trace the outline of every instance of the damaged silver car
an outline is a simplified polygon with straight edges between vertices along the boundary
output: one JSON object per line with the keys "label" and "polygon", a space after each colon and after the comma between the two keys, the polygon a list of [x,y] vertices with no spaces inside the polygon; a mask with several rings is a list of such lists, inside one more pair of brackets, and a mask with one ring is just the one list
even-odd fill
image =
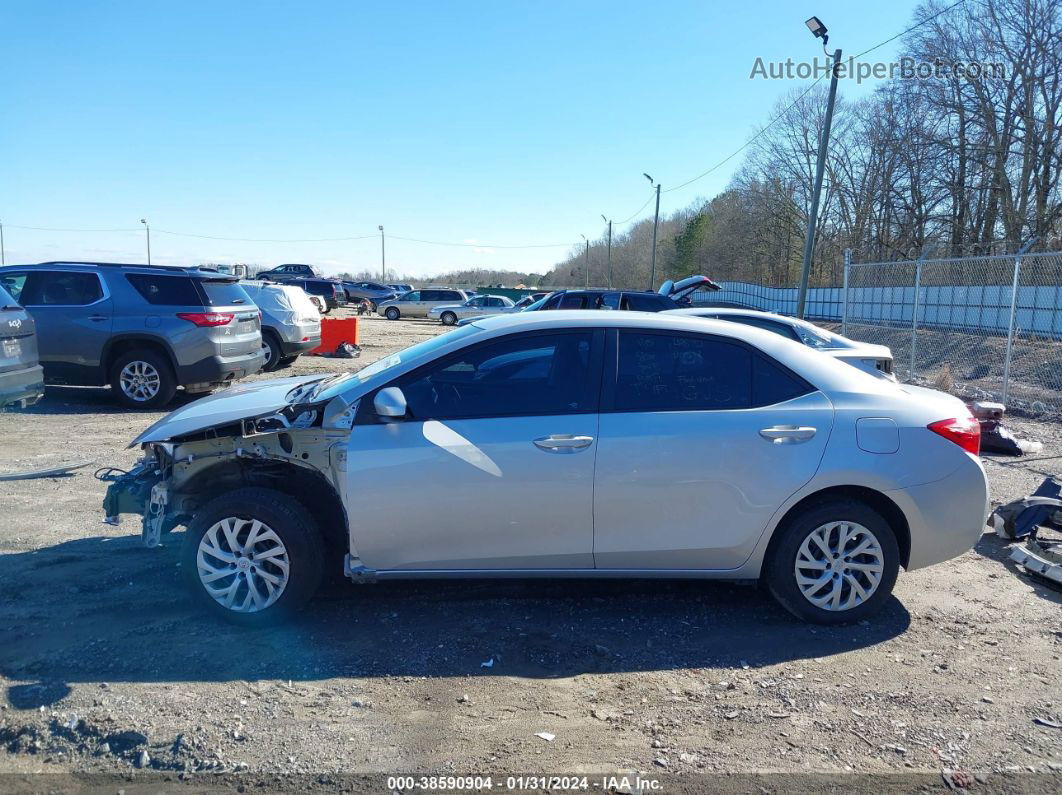
{"label": "damaged silver car", "polygon": [[[763,582],[783,606],[805,620],[834,623],[864,619],[887,601],[900,568],[915,570],[968,551],[982,532],[987,511],[987,483],[977,454],[978,424],[956,397],[881,380],[769,331],[665,313],[568,311],[520,313],[477,320],[373,363],[356,373],[244,383],[186,406],[153,425],[134,441],[146,454],[135,470],[114,477],[104,503],[109,522],[128,512],[142,515],[144,542],[152,547],[176,525],[186,525],[181,566],[199,603],[230,618],[255,625],[286,616],[312,596],[326,570],[356,581],[390,578],[501,577],[719,578]],[[471,520],[466,506],[473,500],[484,508]]]}

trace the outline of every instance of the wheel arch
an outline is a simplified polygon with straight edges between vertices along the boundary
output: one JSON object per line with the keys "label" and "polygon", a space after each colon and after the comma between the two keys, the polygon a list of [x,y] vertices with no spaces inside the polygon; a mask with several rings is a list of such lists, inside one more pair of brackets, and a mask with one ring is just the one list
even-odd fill
{"label": "wheel arch", "polygon": [[116,360],[119,356],[132,350],[144,348],[163,355],[175,376],[178,370],[178,365],[173,351],[168,342],[159,337],[145,334],[123,334],[111,338],[105,344],[101,358],[103,382],[107,383],[110,377],[111,370]]}
{"label": "wheel arch", "polygon": [[185,506],[181,513],[188,515],[218,496],[236,488],[257,487],[272,489],[292,498],[312,516],[320,531],[328,554],[337,554],[341,557],[350,548],[345,508],[337,491],[323,475],[310,467],[276,460],[225,459],[203,469],[181,484],[177,492]]}
{"label": "wheel arch", "polygon": [[909,565],[911,550],[911,533],[907,517],[895,502],[882,492],[864,486],[846,485],[835,485],[807,495],[790,507],[775,525],[770,539],[762,560],[769,560],[786,527],[793,518],[814,505],[834,499],[852,499],[863,503],[880,513],[894,531],[899,549],[901,566],[905,568]]}

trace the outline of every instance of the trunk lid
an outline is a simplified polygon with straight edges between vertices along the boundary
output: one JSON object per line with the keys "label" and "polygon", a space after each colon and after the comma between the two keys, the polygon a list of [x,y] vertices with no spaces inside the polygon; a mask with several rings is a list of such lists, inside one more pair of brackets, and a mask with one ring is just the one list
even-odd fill
{"label": "trunk lid", "polygon": [[662,295],[669,297],[676,301],[700,289],[704,289],[716,291],[721,290],[720,286],[716,284],[708,277],[701,275],[695,275],[677,281],[667,280],[662,283],[657,292]]}

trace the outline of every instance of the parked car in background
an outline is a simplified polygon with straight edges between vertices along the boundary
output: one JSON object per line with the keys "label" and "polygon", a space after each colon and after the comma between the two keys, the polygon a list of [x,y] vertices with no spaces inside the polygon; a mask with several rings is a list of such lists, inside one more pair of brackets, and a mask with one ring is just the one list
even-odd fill
{"label": "parked car in background", "polygon": [[390,286],[372,282],[357,282],[343,281],[342,285],[349,302],[353,302],[357,300],[365,300],[369,302],[371,311],[375,311],[376,307],[380,302],[390,300],[397,296],[397,292]]}
{"label": "parked car in background", "polygon": [[260,280],[283,281],[293,279],[320,278],[321,274],[316,269],[309,265],[303,264],[284,264],[266,271],[259,272],[256,278]]}
{"label": "parked car in background", "polygon": [[410,292],[414,289],[412,285],[406,284],[390,284],[386,286],[391,288],[397,296],[407,292]]}
{"label": "parked car in background", "polygon": [[689,277],[676,283],[669,280],[664,282],[657,292],[597,289],[571,290],[560,290],[552,293],[542,306],[541,310],[596,309],[658,312],[680,308],[679,302],[694,292],[701,289],[714,290],[722,289],[707,277],[698,275]]}
{"label": "parked car in background", "polygon": [[29,311],[36,323],[40,358],[47,383],[95,386],[109,385],[116,399],[129,408],[157,409],[169,403],[180,385],[189,393],[207,392],[259,371],[264,361],[259,311],[234,276],[191,268],[82,262],[51,262],[31,265],[0,267],[0,284]]}
{"label": "parked car in background", "polygon": [[377,307],[377,312],[382,316],[390,320],[397,320],[403,317],[410,318],[426,318],[433,307],[445,304],[461,304],[468,300],[469,296],[462,290],[447,288],[423,288],[380,303]]}
{"label": "parked car in background", "polygon": [[34,318],[0,285],[0,409],[10,406],[26,407],[37,403],[44,394],[43,370],[39,363]]}
{"label": "parked car in background", "polygon": [[670,310],[675,314],[728,321],[764,329],[828,354],[839,360],[879,377],[895,380],[892,351],[886,346],[861,342],[844,337],[800,319],[763,311],[712,307]]}
{"label": "parked car in background", "polygon": [[291,284],[299,287],[310,294],[318,296],[325,302],[325,309],[323,314],[327,314],[333,309],[344,306],[348,303],[347,296],[342,284],[336,280],[322,279],[311,279],[296,278],[283,281],[287,284]]}
{"label": "parked car in background", "polygon": [[262,282],[240,282],[262,314],[262,340],[266,358],[262,369],[270,372],[290,365],[303,353],[318,347],[321,342],[321,321],[319,312],[307,293],[295,284],[270,284]]}
{"label": "parked car in background", "polygon": [[527,295],[526,295],[515,302],[515,305],[520,311],[528,307],[544,298],[550,294],[549,292],[537,292]]}
{"label": "parked car in background", "polygon": [[443,325],[451,326],[456,324],[459,319],[507,313],[518,311],[514,302],[508,297],[484,295],[477,295],[460,304],[443,304],[432,307],[428,312],[428,318],[440,320]]}
{"label": "parked car in background", "polygon": [[[982,535],[988,508],[987,481],[978,455],[979,425],[962,402],[950,395],[877,379],[778,334],[730,323],[658,312],[526,312],[482,319],[382,359],[355,373],[301,377],[243,386],[177,410],[135,438],[146,454],[136,468],[110,485],[104,511],[146,514],[144,539],[150,545],[154,526],[187,525],[180,563],[198,605],[239,622],[255,626],[286,616],[312,598],[326,569],[358,581],[429,577],[682,577],[761,581],[785,609],[808,621],[832,624],[861,621],[887,604],[900,568],[920,569],[966,553]],[[144,496],[158,486],[169,496],[163,511],[150,513]],[[473,502],[491,519],[473,522],[461,508]]]}

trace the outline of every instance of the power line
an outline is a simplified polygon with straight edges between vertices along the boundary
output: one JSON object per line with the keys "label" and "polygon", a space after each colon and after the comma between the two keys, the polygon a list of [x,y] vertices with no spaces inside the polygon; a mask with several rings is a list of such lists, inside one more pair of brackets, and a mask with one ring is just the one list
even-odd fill
{"label": "power line", "polygon": [[964,4],[967,0],[958,0],[958,1],[903,31],[880,43],[852,57],[852,60],[856,60],[869,53],[922,26],[957,7]]}
{"label": "power line", "polygon": [[154,230],[167,235],[221,241],[245,242],[288,243],[344,242],[373,238],[378,236],[373,234],[357,236],[328,238],[276,239],[209,236],[161,229]]}
{"label": "power line", "polygon": [[531,244],[523,245],[502,245],[487,243],[476,242],[472,243],[464,242],[460,243],[428,240],[391,235],[385,235],[389,239],[433,245],[456,247],[488,248],[507,249],[530,249],[547,248],[568,247],[576,244],[572,243]]}
{"label": "power line", "polygon": [[617,225],[622,225],[630,221],[640,214],[653,200],[655,197],[655,189],[650,192],[649,197],[643,205],[631,215],[627,218],[623,220],[614,222]]}

